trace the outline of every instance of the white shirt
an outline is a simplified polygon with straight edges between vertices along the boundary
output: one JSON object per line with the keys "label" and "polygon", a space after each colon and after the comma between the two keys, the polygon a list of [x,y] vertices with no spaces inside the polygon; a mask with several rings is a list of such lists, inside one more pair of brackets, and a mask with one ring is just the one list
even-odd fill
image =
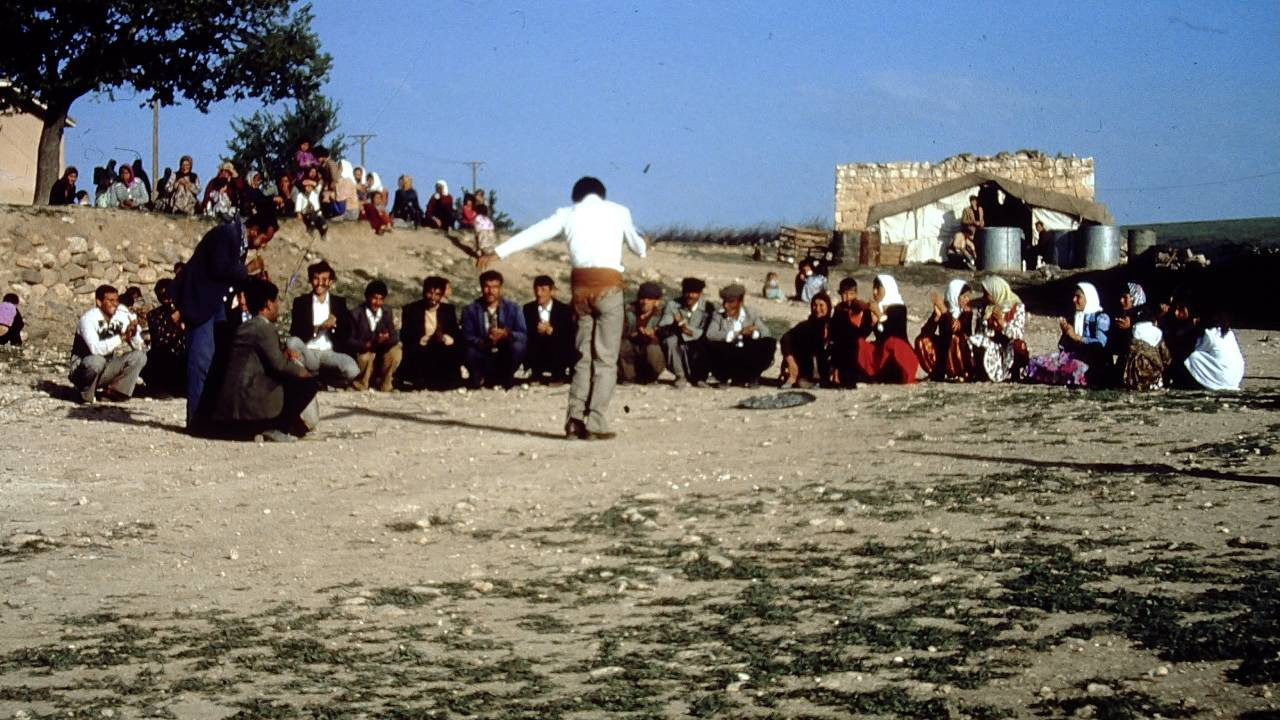
{"label": "white shirt", "polygon": [[383,309],[380,307],[376,313],[372,312],[367,306],[364,311],[365,316],[370,328],[370,330],[376,332],[379,323],[383,314]]}
{"label": "white shirt", "polygon": [[1216,390],[1238,390],[1245,371],[1245,362],[1234,332],[1228,331],[1225,336],[1215,326],[1205,329],[1198,341],[1195,349],[1185,361],[1185,366],[1194,379],[1207,389]]}
{"label": "white shirt", "polygon": [[537,308],[539,320],[540,323],[550,323],[551,319],[551,313],[553,304],[552,301],[548,301],[545,305],[538,305]]}
{"label": "white shirt", "polygon": [[319,300],[313,292],[312,298],[313,338],[306,344],[307,348],[317,351],[329,351],[333,348],[330,329],[321,330],[320,326],[327,320],[331,313],[330,308],[330,296],[327,292],[323,300]]}
{"label": "white shirt", "polygon": [[607,268],[622,272],[622,247],[623,241],[638,257],[645,257],[646,251],[645,244],[634,225],[629,210],[622,205],[605,200],[593,194],[572,206],[561,208],[552,216],[536,223],[495,248],[495,252],[500,259],[520,251],[532,247],[563,234],[568,244],[571,266],[575,268]]}
{"label": "white shirt", "polygon": [[[122,333],[128,327],[130,313],[121,306],[111,318],[107,318],[99,308],[95,306],[84,313],[79,320],[77,332],[85,343],[91,354],[101,356],[111,356],[122,344]],[[142,340],[140,331],[135,333],[131,341],[131,348],[138,350],[142,350]]]}
{"label": "white shirt", "polygon": [[305,214],[311,212],[320,212],[320,194],[318,189],[314,189],[311,193],[306,193],[299,189],[295,195],[295,213],[300,213]]}

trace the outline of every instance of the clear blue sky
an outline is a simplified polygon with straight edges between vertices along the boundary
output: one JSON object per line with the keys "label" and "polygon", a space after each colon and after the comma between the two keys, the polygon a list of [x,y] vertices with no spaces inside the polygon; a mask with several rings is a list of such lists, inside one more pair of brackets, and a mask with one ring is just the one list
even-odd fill
{"label": "clear blue sky", "polygon": [[[470,171],[461,161],[482,159],[479,186],[498,189],[500,206],[524,225],[567,203],[570,185],[582,174],[598,175],[613,198],[631,207],[640,227],[735,225],[832,217],[835,164],[868,161],[936,161],[961,152],[988,154],[1027,147],[1096,158],[1098,194],[1122,223],[1280,215],[1280,2],[883,3],[825,2],[541,2],[316,0],[316,30],[335,65],[325,92],[340,102],[342,131],[378,133],[367,147],[368,165],[390,180],[407,171],[423,190],[438,176],[454,187],[470,184]],[[149,167],[151,115],[123,90],[114,101],[104,96],[82,98],[70,111],[79,124],[66,133],[66,158],[87,176],[91,167],[135,147]],[[161,110],[161,169],[189,152],[207,179],[226,146],[230,118],[258,109],[254,103],[223,103],[204,116],[185,105]]]}

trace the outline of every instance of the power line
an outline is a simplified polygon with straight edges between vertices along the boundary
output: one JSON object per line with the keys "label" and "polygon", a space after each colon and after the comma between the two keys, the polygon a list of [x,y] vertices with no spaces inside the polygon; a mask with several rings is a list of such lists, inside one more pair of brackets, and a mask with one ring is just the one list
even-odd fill
{"label": "power line", "polygon": [[376,134],[370,133],[358,133],[351,136],[356,139],[360,146],[360,166],[365,168],[365,147],[367,142],[373,138],[377,137]]}
{"label": "power line", "polygon": [[1115,192],[1133,192],[1157,190],[1183,189],[1212,186],[1247,181],[1280,175],[1280,170],[1247,176],[1188,184],[1142,187],[1120,188],[1111,188],[1107,187],[1097,188],[1098,191]]}

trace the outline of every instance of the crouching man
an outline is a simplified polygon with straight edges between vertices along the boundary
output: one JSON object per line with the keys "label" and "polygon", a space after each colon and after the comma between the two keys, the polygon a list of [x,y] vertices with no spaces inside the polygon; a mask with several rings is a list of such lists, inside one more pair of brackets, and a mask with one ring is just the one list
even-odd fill
{"label": "crouching man", "polygon": [[126,311],[117,312],[120,298],[115,287],[103,284],[95,290],[95,306],[81,316],[73,342],[69,379],[79,392],[83,403],[92,403],[100,391],[107,399],[122,400],[130,398],[147,359],[137,321]]}
{"label": "crouching man", "polygon": [[278,288],[268,280],[251,279],[245,291],[245,300],[252,317],[237,328],[232,345],[226,375],[213,414],[216,435],[230,439],[249,439],[261,434],[266,441],[290,442],[314,429],[318,422],[317,383],[302,364],[298,352],[282,349],[276,323],[279,313]]}

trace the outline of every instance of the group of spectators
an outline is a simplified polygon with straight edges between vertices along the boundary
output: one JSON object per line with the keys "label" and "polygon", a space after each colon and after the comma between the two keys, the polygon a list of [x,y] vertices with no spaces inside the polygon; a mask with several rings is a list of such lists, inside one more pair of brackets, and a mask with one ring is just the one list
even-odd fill
{"label": "group of spectators", "polygon": [[181,156],[176,171],[169,167],[153,186],[139,159],[128,165],[113,161],[94,170],[94,194],[78,189],[79,169],[69,165],[50,190],[49,205],[77,205],[135,210],[147,210],[183,215],[207,215],[228,222],[251,213],[259,205],[269,200],[279,218],[298,218],[309,231],[325,235],[331,222],[364,221],[380,236],[397,228],[421,227],[474,233],[477,253],[492,249],[497,239],[484,189],[466,192],[457,206],[444,180],[438,180],[424,210],[409,175],[401,175],[390,211],[387,192],[378,173],[330,157],[328,151],[303,138],[294,153],[292,169],[268,180],[255,170],[242,177],[233,162],[223,161],[214,177],[202,186],[190,156]]}
{"label": "group of spectators", "polygon": [[[1003,382],[1012,380],[1084,388],[1117,388],[1147,390],[1162,387],[1217,390],[1238,389],[1244,375],[1244,358],[1225,315],[1181,292],[1150,301],[1142,285],[1129,282],[1117,296],[1113,312],[1105,311],[1098,289],[1089,282],[1077,283],[1071,298],[1070,311],[1058,321],[1061,334],[1056,351],[1032,356],[1026,340],[1027,309],[1005,279],[992,274],[975,281],[953,278],[943,292],[932,292],[930,313],[912,342],[908,334],[906,305],[891,274],[876,276],[869,300],[859,298],[857,281],[848,277],[839,282],[837,303],[828,295],[826,276],[803,262],[796,279],[796,299],[810,303],[810,316],[781,337],[782,386],[846,386],[860,382],[913,384],[921,373],[929,380],[957,382]],[[771,273],[761,294],[768,299],[780,298],[776,275]]]}

